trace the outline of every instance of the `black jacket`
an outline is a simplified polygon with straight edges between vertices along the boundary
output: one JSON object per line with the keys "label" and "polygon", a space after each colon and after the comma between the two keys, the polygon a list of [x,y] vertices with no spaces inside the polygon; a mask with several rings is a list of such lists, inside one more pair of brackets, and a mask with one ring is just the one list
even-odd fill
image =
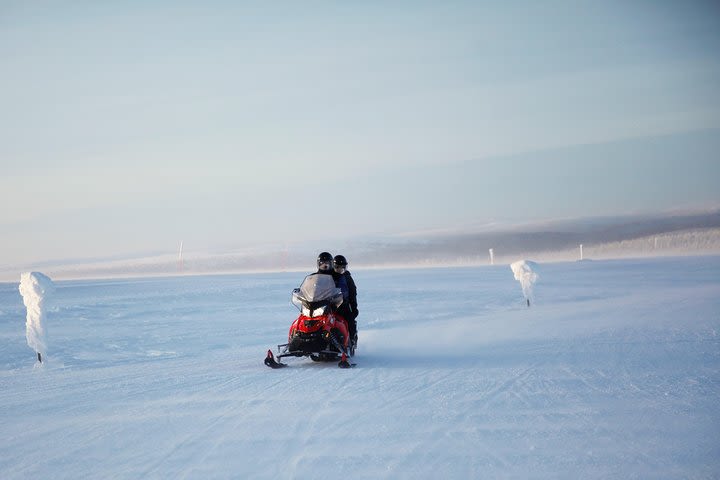
{"label": "black jacket", "polygon": [[353,313],[354,318],[358,316],[357,299],[357,290],[356,285],[354,281],[350,272],[346,270],[343,275],[344,275],[348,287],[349,293],[349,297],[348,302],[350,306]]}

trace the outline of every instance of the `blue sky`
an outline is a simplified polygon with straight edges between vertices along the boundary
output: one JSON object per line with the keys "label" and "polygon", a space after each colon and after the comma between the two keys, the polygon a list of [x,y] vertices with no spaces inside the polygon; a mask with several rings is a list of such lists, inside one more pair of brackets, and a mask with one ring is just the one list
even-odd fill
{"label": "blue sky", "polygon": [[0,2],[0,104],[0,220],[1,264],[67,257],[108,256],[175,249],[182,238],[188,249],[204,250],[335,237],[384,234],[494,222],[518,222],[590,215],[611,215],[720,204],[717,139],[720,128],[720,7],[711,1],[557,2],[330,2],[167,2]]}

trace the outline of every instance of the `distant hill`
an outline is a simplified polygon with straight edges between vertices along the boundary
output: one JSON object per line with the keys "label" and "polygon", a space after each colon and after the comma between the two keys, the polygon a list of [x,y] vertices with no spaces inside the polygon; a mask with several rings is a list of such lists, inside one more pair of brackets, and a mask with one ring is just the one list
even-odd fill
{"label": "distant hill", "polygon": [[[138,258],[96,259],[81,261],[55,262],[32,266],[55,278],[105,278],[123,276],[159,276],[181,274],[199,274],[274,271],[282,270],[308,272],[314,270],[316,254],[321,250],[345,254],[350,261],[351,268],[460,265],[486,265],[490,263],[489,249],[493,249],[495,263],[508,263],[524,257],[538,261],[566,261],[579,259],[579,244],[583,245],[584,259],[604,259],[630,257],[720,254],[720,210],[705,212],[587,218],[502,227],[497,225],[478,228],[474,231],[447,233],[432,232],[382,238],[347,240],[320,246],[312,244],[289,245],[282,247],[261,245],[251,249],[220,253],[187,252],[180,263],[176,253]],[[26,267],[16,266],[0,272],[3,281],[15,281]]]}
{"label": "distant hill", "polygon": [[493,248],[496,260],[531,254],[558,257],[558,253],[574,250],[582,243],[586,254],[602,252],[604,256],[626,256],[633,253],[654,254],[660,255],[665,254],[720,253],[720,210],[707,213],[610,217],[559,221],[538,225],[527,225],[486,232],[422,235],[390,242],[380,240],[369,243],[356,255],[356,262],[375,264],[390,263],[403,264],[424,263],[484,263],[489,257],[488,250]]}

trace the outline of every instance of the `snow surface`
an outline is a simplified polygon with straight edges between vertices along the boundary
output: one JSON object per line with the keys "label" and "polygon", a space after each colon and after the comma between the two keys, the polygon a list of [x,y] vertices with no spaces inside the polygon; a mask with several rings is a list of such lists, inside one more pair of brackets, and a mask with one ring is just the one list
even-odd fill
{"label": "snow surface", "polygon": [[291,367],[273,371],[262,364],[266,349],[282,342],[297,312],[288,300],[305,275],[296,273],[155,279],[57,282],[45,365],[39,369],[23,338],[24,307],[16,284],[0,284],[0,477],[4,479],[271,478],[574,478],[717,478],[720,474],[720,257],[581,262],[542,265],[543,281],[535,286],[535,304],[528,308],[507,265],[469,268],[353,272],[359,291],[360,344],[354,370],[290,358]]}
{"label": "snow surface", "polygon": [[51,279],[45,275],[39,272],[28,272],[22,274],[18,289],[22,297],[26,310],[26,337],[27,345],[36,352],[45,356],[46,350],[46,341],[45,318],[47,315],[47,304],[54,290],[54,285]]}

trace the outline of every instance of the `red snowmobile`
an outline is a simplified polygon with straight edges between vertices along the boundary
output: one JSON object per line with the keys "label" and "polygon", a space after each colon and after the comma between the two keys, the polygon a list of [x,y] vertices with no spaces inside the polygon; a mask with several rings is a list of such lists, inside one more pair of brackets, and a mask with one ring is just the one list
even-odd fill
{"label": "red snowmobile", "polygon": [[281,368],[287,365],[276,360],[286,357],[299,357],[308,356],[314,361],[334,361],[340,359],[338,366],[342,368],[348,368],[355,365],[348,362],[348,357],[354,356],[355,347],[349,340],[347,321],[336,312],[343,300],[341,289],[336,287],[332,275],[315,273],[307,276],[299,288],[293,289],[291,301],[300,311],[300,316],[289,326],[288,343],[279,345],[277,358],[269,349],[264,363],[271,368]]}

